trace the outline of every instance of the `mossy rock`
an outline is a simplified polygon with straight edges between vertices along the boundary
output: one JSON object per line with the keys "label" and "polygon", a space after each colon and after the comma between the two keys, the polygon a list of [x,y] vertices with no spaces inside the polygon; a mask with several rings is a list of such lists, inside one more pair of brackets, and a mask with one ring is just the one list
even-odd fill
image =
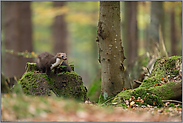
{"label": "mossy rock", "polygon": [[87,90],[85,86],[83,84],[82,78],[78,74],[73,71],[72,72],[60,73],[56,75],[52,72],[51,73],[50,77],[48,77],[46,73],[41,73],[36,71],[38,70],[36,64],[37,63],[29,63],[28,61],[26,72],[24,73],[22,77],[19,81],[22,86],[23,90],[23,91],[25,94],[36,95],[46,95],[50,96],[52,90],[57,96],[61,97],[72,98],[76,98],[74,99],[85,101],[87,98],[86,93],[87,95]]}
{"label": "mossy rock", "polygon": [[155,85],[155,84],[160,82],[163,79],[161,78],[165,78],[168,75],[173,75],[177,76],[179,73],[180,67],[182,63],[182,56],[174,56],[170,57],[165,57],[157,59],[157,60],[154,65],[154,67],[149,78],[148,79],[144,79],[142,85],[141,83],[140,87],[151,87]]}
{"label": "mossy rock", "polygon": [[181,69],[182,60],[182,56],[174,56],[170,57],[165,57],[158,59],[154,65],[154,67],[149,78],[144,80],[143,82],[138,88],[134,89],[126,90],[119,93],[112,101],[112,103],[118,102],[119,103],[123,102],[123,99],[128,99],[134,96],[136,100],[139,97],[144,100],[146,104],[154,105],[158,106],[162,106],[162,101],[160,100],[177,99],[178,99],[182,97],[182,84],[181,80],[177,81],[169,81],[171,82],[161,84],[161,86],[154,86],[158,83],[165,77],[169,75],[173,75],[178,76],[179,72]]}
{"label": "mossy rock", "polygon": [[52,74],[51,79],[51,81],[49,81],[50,89],[59,96],[65,97],[68,98],[76,98],[74,99],[85,101],[87,98],[87,90],[85,86],[83,84],[82,77],[80,76],[76,73],[72,71],[72,72],[61,73],[61,74],[56,75]]}
{"label": "mossy rock", "polygon": [[23,91],[25,94],[36,95],[48,95],[50,94],[50,90],[48,85],[49,79],[45,73],[36,73],[32,72],[28,71],[30,72],[25,72],[22,77],[19,81],[22,86],[23,90]]}

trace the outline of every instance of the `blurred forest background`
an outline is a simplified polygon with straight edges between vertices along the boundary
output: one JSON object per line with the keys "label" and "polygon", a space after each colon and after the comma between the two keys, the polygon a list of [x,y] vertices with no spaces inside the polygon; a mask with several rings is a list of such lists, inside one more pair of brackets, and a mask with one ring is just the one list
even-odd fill
{"label": "blurred forest background", "polygon": [[[88,88],[92,81],[93,81],[100,77],[100,65],[98,61],[98,47],[96,42],[98,19],[99,21],[99,3],[101,2],[95,1],[61,2],[45,1],[43,2],[34,1],[30,2],[1,2],[2,11],[1,18],[1,72],[7,77],[11,77],[15,76],[20,77],[25,71],[25,66],[27,61],[34,62],[37,54],[46,51],[55,54],[58,52],[66,52],[67,54],[69,64],[74,64],[76,72],[83,78],[84,83]],[[142,55],[149,51],[149,47],[148,47],[151,36],[159,38],[158,28],[152,25],[151,20],[154,20],[155,25],[161,25],[165,46],[169,56],[176,55],[182,55],[182,1],[168,2],[169,1],[159,2],[142,1],[138,2],[125,2],[121,1],[121,17],[122,43],[124,48],[126,60],[125,61],[125,66],[134,61],[137,57]]]}

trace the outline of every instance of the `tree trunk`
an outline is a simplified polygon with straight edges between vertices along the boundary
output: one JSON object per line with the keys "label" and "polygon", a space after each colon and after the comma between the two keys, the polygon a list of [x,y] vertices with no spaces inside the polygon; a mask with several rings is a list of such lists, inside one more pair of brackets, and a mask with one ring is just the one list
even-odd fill
{"label": "tree trunk", "polygon": [[[32,36],[32,29],[31,14],[31,10],[30,5],[31,7],[31,2],[29,1],[25,1],[27,2],[19,2],[20,8],[20,16],[21,14],[20,23],[20,33],[21,37],[20,35],[21,46],[19,51],[21,52],[25,52],[26,51],[31,52],[33,51]],[[32,58],[27,58],[21,57],[21,66],[20,70],[22,75],[25,71],[25,66],[27,62],[31,62],[33,61]]]}
{"label": "tree trunk", "polygon": [[[54,49],[53,47],[54,54],[58,53],[59,52],[67,52],[67,33],[68,35],[67,28],[67,24],[65,20],[65,15],[63,14],[64,15],[59,15],[55,17],[53,25],[53,33]],[[62,7],[64,6],[66,2],[60,1],[55,1],[54,3],[54,7]]]}
{"label": "tree trunk", "polygon": [[175,15],[174,8],[172,8],[171,13],[170,17],[171,15],[171,29],[170,34],[171,32],[170,36],[171,34],[171,55],[173,55],[171,56],[176,55],[176,48],[177,50],[176,45],[176,34],[175,30],[176,32],[175,25]]}
{"label": "tree trunk", "polygon": [[125,31],[127,31],[126,36],[127,36],[126,40],[128,43],[128,53],[127,51],[128,55],[127,59],[128,63],[134,62],[133,61],[137,56],[138,52],[137,48],[138,50],[138,45],[137,30],[137,2],[125,2],[125,7],[127,7],[126,10],[125,14],[126,16],[125,18],[127,23],[125,24],[128,24],[124,26],[127,26]]}
{"label": "tree trunk", "polygon": [[156,54],[155,49],[156,46],[159,42],[159,25],[162,25],[163,24],[162,20],[163,22],[163,3],[159,1],[157,1],[153,2],[155,1],[151,2],[151,21],[149,33],[149,39],[148,43],[149,51],[151,54]]}
{"label": "tree trunk", "polygon": [[101,76],[102,80],[101,87],[101,95],[103,95],[104,99],[106,99],[110,96],[114,96],[122,90],[124,86],[124,66],[123,68],[124,55],[121,38],[120,23],[120,2],[102,2],[101,0],[100,5],[100,12],[98,25],[98,29],[97,34],[98,32],[97,40],[99,48],[99,61],[101,64]]}
{"label": "tree trunk", "polygon": [[[32,39],[31,34],[32,34],[31,23],[31,19],[30,2],[4,2],[4,21],[5,41],[5,49],[9,50],[13,50],[14,52],[18,52],[27,50],[28,51],[32,51],[32,42],[31,44]],[[6,53],[5,56],[5,76],[8,77],[16,76],[20,76],[24,73],[25,69],[24,70],[27,61],[32,61],[29,59],[22,58],[22,56],[16,56],[9,53]]]}

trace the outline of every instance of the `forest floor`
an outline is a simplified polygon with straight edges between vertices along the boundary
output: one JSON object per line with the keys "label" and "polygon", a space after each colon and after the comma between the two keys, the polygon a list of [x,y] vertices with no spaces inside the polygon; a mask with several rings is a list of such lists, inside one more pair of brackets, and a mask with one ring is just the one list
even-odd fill
{"label": "forest floor", "polygon": [[37,96],[36,97],[30,96],[11,94],[1,94],[1,121],[4,122],[10,121],[8,122],[182,122],[182,108],[170,107],[165,107],[161,108],[153,107],[130,108],[123,109],[122,107],[106,106],[102,106],[98,104],[91,104],[79,102],[75,100],[59,98],[55,97]]}

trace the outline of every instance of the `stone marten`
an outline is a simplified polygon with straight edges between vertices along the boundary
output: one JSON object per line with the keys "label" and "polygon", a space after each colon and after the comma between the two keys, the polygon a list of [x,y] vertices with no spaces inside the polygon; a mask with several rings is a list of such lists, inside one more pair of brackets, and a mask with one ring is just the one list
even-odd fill
{"label": "stone marten", "polygon": [[54,56],[51,54],[47,52],[42,52],[44,53],[39,54],[36,59],[36,63],[39,70],[40,70],[44,73],[48,73],[46,74],[49,75],[51,70],[54,70],[55,75],[57,71],[57,67],[62,64],[65,66],[67,67],[64,69],[63,69],[66,73],[66,71],[70,72],[71,70],[70,66],[68,65],[67,64],[64,60],[67,60],[66,54],[64,53],[57,53],[56,56]]}

